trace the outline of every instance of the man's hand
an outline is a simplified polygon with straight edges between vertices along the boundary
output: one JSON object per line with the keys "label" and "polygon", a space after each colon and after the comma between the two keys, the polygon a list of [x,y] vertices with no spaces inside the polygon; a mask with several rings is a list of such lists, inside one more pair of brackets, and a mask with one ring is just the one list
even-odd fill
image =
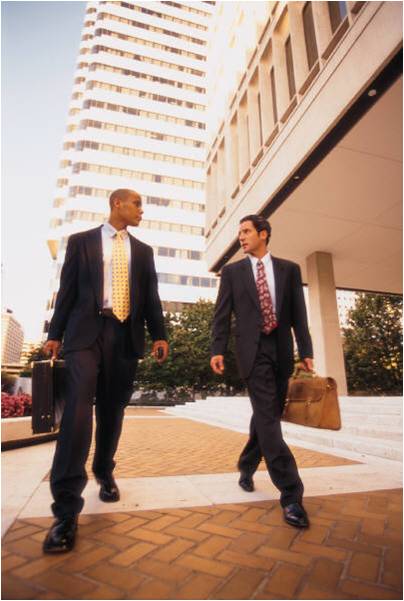
{"label": "man's hand", "polygon": [[152,350],[151,354],[153,355],[158,363],[161,364],[166,360],[168,356],[169,348],[167,341],[163,340],[158,340],[153,343]]}
{"label": "man's hand", "polygon": [[61,346],[61,342],[57,340],[48,340],[43,346],[43,350],[47,355],[51,355],[51,359],[57,359]]}
{"label": "man's hand", "polygon": [[304,358],[302,361],[297,364],[297,368],[303,370],[307,372],[313,372],[314,370],[314,363],[312,358]]}
{"label": "man's hand", "polygon": [[225,367],[224,364],[224,356],[222,355],[216,355],[211,358],[210,363],[211,368],[213,372],[221,376],[224,372]]}

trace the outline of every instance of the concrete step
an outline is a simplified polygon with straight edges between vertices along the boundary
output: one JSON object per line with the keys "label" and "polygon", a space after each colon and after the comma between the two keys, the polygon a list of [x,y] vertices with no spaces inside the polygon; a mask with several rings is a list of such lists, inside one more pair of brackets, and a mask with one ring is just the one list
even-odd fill
{"label": "concrete step", "polygon": [[401,440],[381,439],[376,439],[369,437],[348,435],[342,430],[337,432],[304,427],[293,424],[283,423],[282,429],[287,439],[293,438],[294,441],[305,441],[330,448],[330,452],[333,447],[359,453],[398,461],[402,461],[403,454]]}
{"label": "concrete step", "polygon": [[[288,439],[293,439],[297,444],[306,442],[312,444],[318,445],[326,450],[332,448],[360,453],[398,461],[402,460],[402,398],[384,398],[379,400],[354,397],[341,397],[340,403],[342,422],[342,427],[340,431],[333,431],[314,428],[309,428],[288,423],[283,423],[282,428]],[[209,397],[205,399],[168,410],[179,417],[183,416],[243,432],[247,432],[251,415],[251,405],[248,397]]]}

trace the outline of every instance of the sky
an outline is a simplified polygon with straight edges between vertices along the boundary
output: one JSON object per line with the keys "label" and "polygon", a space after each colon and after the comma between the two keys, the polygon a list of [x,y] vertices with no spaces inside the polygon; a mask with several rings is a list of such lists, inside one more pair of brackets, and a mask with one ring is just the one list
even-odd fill
{"label": "sky", "polygon": [[2,308],[10,308],[23,327],[26,341],[40,341],[49,289],[51,258],[46,243],[52,202],[55,195],[57,174],[77,58],[86,3],[80,1],[68,2],[11,2],[1,1],[2,110],[1,114],[2,174],[1,189],[2,205],[1,220]]}

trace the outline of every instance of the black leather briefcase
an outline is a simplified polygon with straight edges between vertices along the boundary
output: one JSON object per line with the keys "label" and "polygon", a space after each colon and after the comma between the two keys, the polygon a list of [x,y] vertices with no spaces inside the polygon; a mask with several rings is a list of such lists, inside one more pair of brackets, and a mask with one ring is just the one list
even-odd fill
{"label": "black leather briefcase", "polygon": [[34,434],[53,432],[58,429],[63,413],[65,402],[65,362],[62,360],[45,360],[43,361],[37,361],[32,363],[32,429]]}

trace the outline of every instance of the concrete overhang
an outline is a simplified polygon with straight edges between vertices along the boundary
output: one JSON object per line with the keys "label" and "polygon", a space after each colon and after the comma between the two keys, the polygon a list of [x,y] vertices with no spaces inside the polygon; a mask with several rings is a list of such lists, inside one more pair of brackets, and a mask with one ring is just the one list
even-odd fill
{"label": "concrete overhang", "polygon": [[[290,259],[300,264],[304,281],[307,281],[306,270],[306,257],[317,251],[332,253],[333,258],[336,284],[337,288],[394,293],[402,293],[402,77],[401,75],[346,133],[321,159],[307,174],[299,175],[299,170],[292,176],[283,198],[276,203],[269,202],[260,213],[270,218],[273,231],[270,249],[274,255]],[[242,258],[242,253],[235,238],[232,245],[212,269],[217,271],[224,263]],[[235,221],[235,234],[239,225]],[[376,97],[379,92],[376,85]]]}
{"label": "concrete overhang", "polygon": [[276,255],[287,257],[301,264],[303,276],[306,280],[305,258],[314,251],[332,253],[337,287],[341,288],[402,293],[402,179],[403,175],[402,152],[402,78],[400,78],[380,99],[323,160],[270,218],[273,229],[272,252]]}

